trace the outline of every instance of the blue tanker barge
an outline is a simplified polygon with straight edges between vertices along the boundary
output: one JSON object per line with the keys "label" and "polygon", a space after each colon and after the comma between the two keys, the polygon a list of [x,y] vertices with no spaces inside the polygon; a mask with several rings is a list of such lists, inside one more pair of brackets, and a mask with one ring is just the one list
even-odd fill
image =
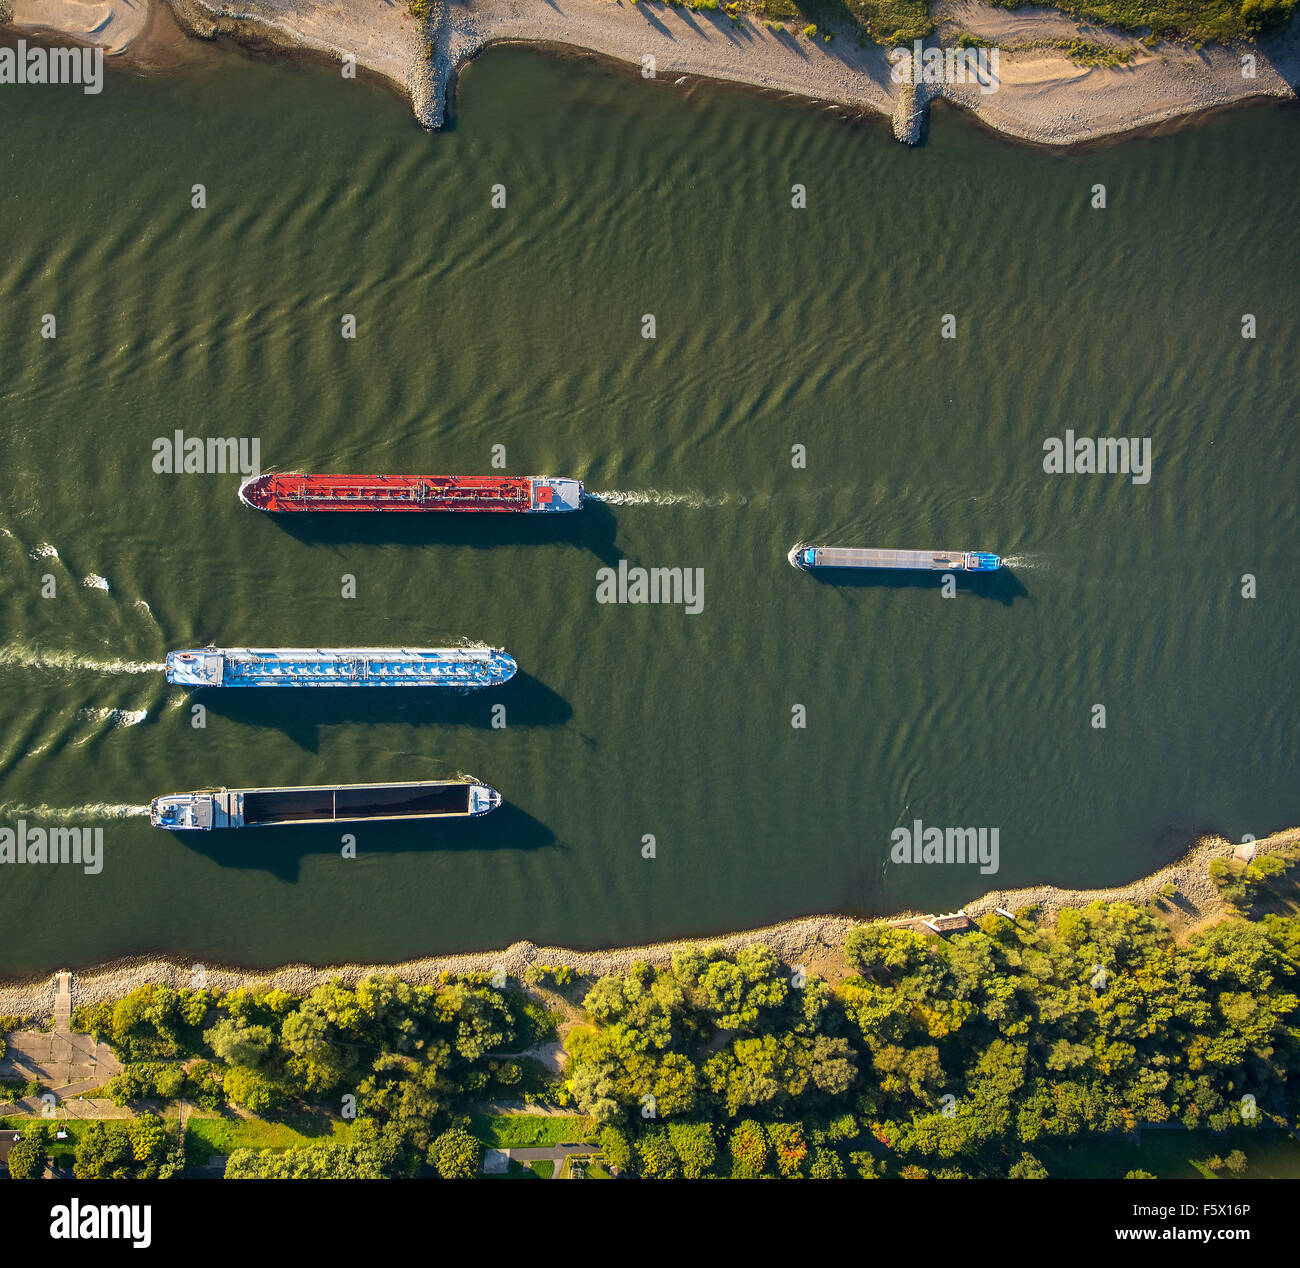
{"label": "blue tanker barge", "polygon": [[794,566],[806,570],[825,568],[888,569],[927,571],[952,571],[991,572],[1002,568],[1003,562],[999,556],[990,552],[938,550],[909,550],[815,546],[798,545],[789,552],[788,559]]}
{"label": "blue tanker barge", "polygon": [[172,651],[166,655],[165,670],[167,682],[192,687],[375,687],[398,686],[480,688],[508,682],[518,668],[513,658],[501,650],[489,648],[288,648],[209,648]]}

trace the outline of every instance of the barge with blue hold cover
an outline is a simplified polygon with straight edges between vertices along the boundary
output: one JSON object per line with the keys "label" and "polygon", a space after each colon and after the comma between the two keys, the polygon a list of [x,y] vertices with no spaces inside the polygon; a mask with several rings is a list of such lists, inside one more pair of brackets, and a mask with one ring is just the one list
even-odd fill
{"label": "barge with blue hold cover", "polygon": [[166,655],[165,672],[168,683],[193,687],[278,687],[401,686],[479,688],[499,685],[509,680],[517,670],[516,661],[502,650],[483,647],[453,648],[212,648],[176,650]]}
{"label": "barge with blue hold cover", "polygon": [[479,817],[501,805],[501,794],[485,784],[470,780],[268,788],[230,790],[223,788],[159,796],[150,805],[150,821],[154,826],[179,831],[354,822]]}
{"label": "barge with blue hold cover", "polygon": [[794,547],[787,556],[792,565],[805,570],[828,568],[987,572],[997,571],[1004,564],[997,554],[982,551],[909,550],[807,546],[801,544]]}

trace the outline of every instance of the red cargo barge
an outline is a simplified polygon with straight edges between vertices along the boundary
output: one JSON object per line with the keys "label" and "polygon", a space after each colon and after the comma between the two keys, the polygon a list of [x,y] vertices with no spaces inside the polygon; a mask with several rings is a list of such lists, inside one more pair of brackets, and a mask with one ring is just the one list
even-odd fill
{"label": "red cargo barge", "polygon": [[251,477],[240,486],[239,497],[247,505],[269,512],[486,512],[553,513],[580,509],[583,490],[580,481],[559,477],[386,475],[272,473]]}

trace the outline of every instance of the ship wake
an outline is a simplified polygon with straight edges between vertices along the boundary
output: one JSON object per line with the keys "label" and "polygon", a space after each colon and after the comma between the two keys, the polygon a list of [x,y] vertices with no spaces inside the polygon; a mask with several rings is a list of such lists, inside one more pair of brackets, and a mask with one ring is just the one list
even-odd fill
{"label": "ship wake", "polygon": [[164,670],[164,663],[157,662],[94,657],[72,652],[40,650],[18,645],[0,646],[0,669],[11,668],[60,673],[140,674],[159,673]]}
{"label": "ship wake", "polygon": [[[653,489],[634,490],[584,491],[584,499],[611,505],[624,505],[687,506],[700,509],[722,506],[733,500],[729,495],[719,494],[712,495],[697,491],[676,492]],[[735,499],[742,503],[745,499]]]}
{"label": "ship wake", "polygon": [[35,806],[0,805],[0,821],[10,823],[17,818],[39,823],[74,824],[87,820],[106,819],[111,820],[147,816],[150,809],[148,804],[138,805],[94,802],[72,807],[53,807],[43,804]]}
{"label": "ship wake", "polygon": [[138,725],[147,720],[147,710],[135,710],[119,708],[88,708],[80,709],[78,716],[85,719],[107,724],[107,729],[113,730]]}

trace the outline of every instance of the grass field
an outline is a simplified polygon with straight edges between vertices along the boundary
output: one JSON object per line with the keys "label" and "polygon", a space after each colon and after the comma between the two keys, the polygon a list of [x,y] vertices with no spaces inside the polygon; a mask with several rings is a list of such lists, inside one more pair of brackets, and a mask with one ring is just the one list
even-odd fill
{"label": "grass field", "polygon": [[470,1132],[488,1147],[501,1148],[541,1147],[568,1142],[595,1140],[594,1123],[589,1119],[578,1115],[476,1114],[471,1116]]}
{"label": "grass field", "polygon": [[188,1118],[186,1126],[186,1161],[188,1165],[202,1165],[213,1155],[225,1156],[237,1149],[282,1149],[342,1141],[348,1136],[348,1126],[344,1122],[315,1116],[304,1115],[290,1117],[281,1121],[247,1120],[235,1118]]}

